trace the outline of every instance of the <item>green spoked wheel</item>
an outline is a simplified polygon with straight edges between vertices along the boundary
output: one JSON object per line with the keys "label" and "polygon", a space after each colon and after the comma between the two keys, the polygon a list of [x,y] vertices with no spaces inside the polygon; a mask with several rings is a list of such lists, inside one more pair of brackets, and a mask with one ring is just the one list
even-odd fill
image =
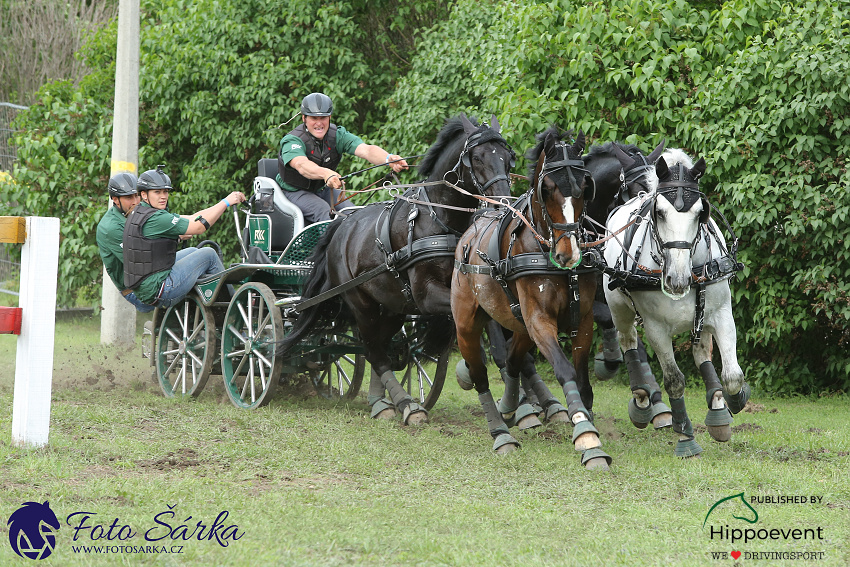
{"label": "green spoked wheel", "polygon": [[360,389],[365,371],[365,355],[359,354],[352,356],[346,354],[324,364],[321,368],[310,370],[309,374],[311,382],[319,395],[331,400],[346,399],[352,399],[356,397]]}
{"label": "green spoked wheel", "polygon": [[416,316],[412,316],[404,324],[402,328],[393,339],[393,343],[400,344],[403,352],[399,369],[404,368],[403,376],[396,375],[401,385],[411,397],[426,409],[431,409],[439,398],[444,384],[451,348],[451,343],[438,355],[429,354],[425,352],[424,347],[425,324]]}
{"label": "green spoked wheel", "polygon": [[271,400],[281,373],[281,359],[275,354],[276,344],[283,336],[283,325],[280,310],[275,305],[275,296],[269,287],[261,283],[249,282],[240,287],[231,300],[227,310],[222,328],[221,368],[225,389],[232,403],[239,408],[252,409],[265,405]]}
{"label": "green spoked wheel", "polygon": [[156,343],[156,373],[160,387],[167,397],[182,396],[197,397],[205,386],[215,361],[216,344],[215,323],[212,311],[204,305],[198,296],[192,293],[166,310],[161,323]]}

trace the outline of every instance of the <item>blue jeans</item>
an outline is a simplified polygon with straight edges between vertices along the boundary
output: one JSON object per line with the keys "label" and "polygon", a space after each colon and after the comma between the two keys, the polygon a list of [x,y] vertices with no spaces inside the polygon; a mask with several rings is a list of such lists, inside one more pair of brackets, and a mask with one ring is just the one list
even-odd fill
{"label": "blue jeans", "polygon": [[[147,313],[154,310],[156,306],[149,305],[142,302],[137,298],[134,292],[122,297],[134,306],[137,311],[141,313]],[[176,262],[190,253],[199,250],[194,247],[188,247],[178,251],[176,255]]]}
{"label": "blue jeans", "polygon": [[[165,309],[177,303],[192,291],[196,282],[200,277],[214,275],[224,271],[224,267],[215,250],[208,247],[201,249],[185,249],[182,255],[178,253],[178,257],[168,276],[164,282],[162,291],[155,306]],[[192,252],[186,254],[187,250]]]}

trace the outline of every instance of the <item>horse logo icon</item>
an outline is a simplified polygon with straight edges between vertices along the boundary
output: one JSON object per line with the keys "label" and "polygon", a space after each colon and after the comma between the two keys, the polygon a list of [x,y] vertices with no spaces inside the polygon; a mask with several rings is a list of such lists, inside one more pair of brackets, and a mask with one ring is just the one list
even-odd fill
{"label": "horse logo icon", "polygon": [[734,518],[745,521],[751,524],[757,523],[759,517],[757,512],[746,500],[743,492],[720,499],[711,507],[706,516],[702,527],[704,527],[711,513],[721,504],[728,501],[738,499],[751,511],[754,516],[752,519],[742,516],[733,515]]}
{"label": "horse logo icon", "polygon": [[35,502],[26,502],[11,515],[7,523],[9,527],[9,538],[12,548],[19,556],[30,559],[39,560],[49,557],[55,548],[56,538],[55,531],[60,528],[60,524],[55,514],[49,507],[49,503],[46,501],[42,504]]}

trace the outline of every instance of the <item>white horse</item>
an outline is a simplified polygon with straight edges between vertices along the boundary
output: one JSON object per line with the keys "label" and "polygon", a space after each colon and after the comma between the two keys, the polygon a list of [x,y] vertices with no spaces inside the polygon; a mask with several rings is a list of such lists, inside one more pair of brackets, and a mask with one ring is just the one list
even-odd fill
{"label": "white horse", "polygon": [[[626,229],[606,242],[604,256],[607,267],[603,277],[604,289],[630,376],[633,397],[628,413],[650,412],[652,393],[642,377],[637,352],[636,317],[641,317],[646,336],[660,362],[673,416],[673,428],[680,436],[674,453],[682,458],[697,455],[703,450],[696,442],[684,402],[684,376],[675,362],[672,337],[686,331],[692,331],[693,358],[705,382],[708,413],[705,423],[712,437],[720,442],[731,439],[732,413],[738,413],[748,401],[750,390],[736,356],[736,329],[732,311],[729,279],[738,268],[733,248],[731,254],[718,226],[711,217],[709,203],[698,187],[698,181],[705,171],[706,164],[702,158],[696,163],[681,150],[666,150],[656,163],[657,186],[647,194],[636,197],[611,213],[607,223],[608,231],[613,233],[628,225]],[[721,385],[711,360],[712,338],[717,344],[722,362]]]}

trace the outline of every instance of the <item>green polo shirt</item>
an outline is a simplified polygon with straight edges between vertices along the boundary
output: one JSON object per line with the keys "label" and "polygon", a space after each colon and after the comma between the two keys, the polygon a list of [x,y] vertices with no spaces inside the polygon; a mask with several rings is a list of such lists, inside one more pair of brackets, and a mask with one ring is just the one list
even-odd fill
{"label": "green polo shirt", "polygon": [[123,284],[124,272],[122,241],[126,219],[116,206],[111,206],[99,222],[97,226],[96,237],[100,255],[106,271],[118,290],[126,289]]}
{"label": "green polo shirt", "polygon": [[[151,215],[142,228],[143,237],[154,239],[161,238],[171,238],[176,239],[187,232],[190,221],[166,210],[161,210]],[[139,285],[135,292],[138,299],[145,303],[150,303],[156,298],[164,281],[170,273],[170,269],[148,275]],[[149,207],[148,203],[142,202],[138,207]],[[122,272],[122,283],[123,281],[123,270]]]}
{"label": "green polo shirt", "polygon": [[[290,133],[282,138],[280,146],[280,155],[284,164],[288,164],[292,159],[298,156],[303,156],[307,158],[303,140]],[[354,155],[355,148],[364,143],[362,139],[351,133],[341,126],[337,126],[336,141],[336,150],[339,155]],[[279,173],[275,178],[280,187],[287,191],[298,191],[299,189],[283,182]]]}

